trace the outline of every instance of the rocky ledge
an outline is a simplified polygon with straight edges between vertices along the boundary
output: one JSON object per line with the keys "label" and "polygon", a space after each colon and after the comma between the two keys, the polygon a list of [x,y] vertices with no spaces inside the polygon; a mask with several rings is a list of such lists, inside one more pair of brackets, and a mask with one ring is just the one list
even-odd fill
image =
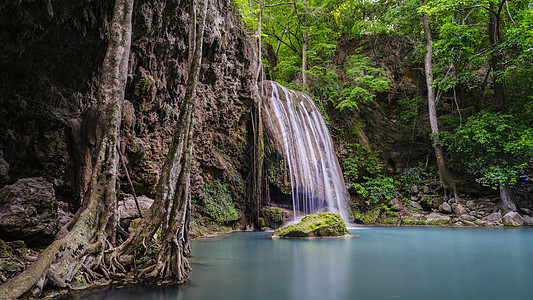
{"label": "rocky ledge", "polygon": [[340,215],[338,214],[326,212],[319,212],[304,217],[301,222],[295,225],[286,226],[286,227],[278,229],[273,233],[272,238],[305,238],[328,237],[334,237],[347,236],[350,234],[347,229],[344,221]]}

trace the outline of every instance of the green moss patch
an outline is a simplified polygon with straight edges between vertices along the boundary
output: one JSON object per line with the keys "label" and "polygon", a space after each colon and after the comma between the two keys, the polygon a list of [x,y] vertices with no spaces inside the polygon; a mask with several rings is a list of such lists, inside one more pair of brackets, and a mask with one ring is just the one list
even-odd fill
{"label": "green moss patch", "polygon": [[324,237],[332,237],[350,235],[342,218],[339,214],[325,212],[321,212],[319,213],[312,214],[303,218],[301,222],[297,224],[278,229],[273,233],[272,238],[301,238]]}

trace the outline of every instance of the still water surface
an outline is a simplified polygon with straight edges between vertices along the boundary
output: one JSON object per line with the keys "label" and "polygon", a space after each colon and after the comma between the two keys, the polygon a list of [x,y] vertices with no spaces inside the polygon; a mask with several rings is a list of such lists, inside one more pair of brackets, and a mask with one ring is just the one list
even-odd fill
{"label": "still water surface", "polygon": [[259,232],[236,233],[213,240],[192,241],[193,258],[191,262],[193,270],[190,276],[190,283],[180,287],[142,287],[138,286],[114,287],[101,291],[93,291],[82,299],[265,299],[493,299],[533,299],[533,229],[482,229],[403,227],[374,227],[352,229],[351,233],[359,237],[343,239],[287,240],[272,240],[268,238],[271,233]]}

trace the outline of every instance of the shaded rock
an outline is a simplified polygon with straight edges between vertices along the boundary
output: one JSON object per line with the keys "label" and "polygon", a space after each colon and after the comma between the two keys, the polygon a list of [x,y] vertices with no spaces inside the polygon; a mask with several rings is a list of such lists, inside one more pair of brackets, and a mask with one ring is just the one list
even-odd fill
{"label": "shaded rock", "polygon": [[520,212],[521,210],[524,214],[529,215],[533,214],[531,213],[533,212],[529,209],[525,208],[520,208]]}
{"label": "shaded rock", "polygon": [[301,238],[324,237],[331,237],[349,235],[349,233],[343,219],[339,214],[327,212],[320,212],[305,216],[298,224],[278,229],[272,235],[273,238]]}
{"label": "shaded rock", "polygon": [[420,203],[419,203],[415,201],[410,201],[410,206],[411,206],[416,209],[421,210],[423,210],[423,208]]}
{"label": "shaded rock", "polygon": [[0,183],[5,183],[9,181],[9,164],[4,160],[2,151],[0,149]]}
{"label": "shaded rock", "polygon": [[526,216],[522,216],[524,217],[524,221],[525,225],[529,226],[533,226],[533,217],[532,217],[528,215],[524,215]]}
{"label": "shaded rock", "polygon": [[464,214],[466,214],[469,212],[459,203],[453,203],[451,206],[456,217],[459,217]]}
{"label": "shaded rock", "polygon": [[24,259],[27,258],[26,251],[27,249],[23,241],[4,242],[3,240],[0,240],[0,285],[8,280],[7,279],[11,278],[23,271],[25,267],[24,263]]}
{"label": "shaded rock", "polygon": [[0,236],[7,241],[14,240],[24,240],[29,246],[40,246],[48,244],[52,242],[59,228],[57,209],[57,202],[53,185],[42,178],[25,178],[17,181],[15,184],[6,186],[0,190]]}
{"label": "shaded rock", "polygon": [[391,209],[391,210],[395,211],[399,211],[403,209],[403,204],[399,199],[395,198],[394,198],[390,200],[389,205]]}
{"label": "shaded rock", "polygon": [[470,200],[471,201],[467,201],[466,205],[466,209],[467,208],[471,210],[476,210],[476,205],[474,201]]}
{"label": "shaded rock", "polygon": [[474,223],[479,226],[486,226],[487,224],[487,222],[483,220],[477,219]]}
{"label": "shaded rock", "polygon": [[61,227],[69,223],[70,221],[74,216],[75,215],[71,213],[68,208],[68,204],[64,202],[60,201],[58,203],[58,217],[59,227]]}
{"label": "shaded rock", "polygon": [[[134,219],[140,218],[140,216],[137,208],[135,202],[133,195],[123,194],[122,200],[118,204],[118,208],[120,220],[120,223],[123,228],[128,228],[130,222]],[[137,197],[139,202],[139,205],[144,216],[148,211],[154,200],[147,197],[143,195]]]}
{"label": "shaded rock", "polygon": [[452,217],[444,215],[437,213],[430,213],[426,218],[426,224],[431,225],[440,225],[447,224],[450,222],[451,218]]}
{"label": "shaded rock", "polygon": [[443,202],[438,208],[439,212],[449,214],[453,212],[452,208],[447,202]]}
{"label": "shaded rock", "polygon": [[291,218],[293,214],[292,211],[286,209],[270,206],[268,206],[261,209],[262,218],[264,223],[259,227],[266,227],[270,228],[275,229],[279,228],[282,224]]}
{"label": "shaded rock", "polygon": [[516,212],[515,212],[512,211],[505,214],[502,219],[505,226],[510,226],[514,227],[523,226],[524,224],[524,219],[521,215]]}
{"label": "shaded rock", "polygon": [[501,213],[497,212],[493,212],[495,213],[490,214],[486,217],[485,218],[486,221],[491,222],[500,222],[502,221],[502,217]]}
{"label": "shaded rock", "polygon": [[438,209],[445,201],[444,202],[444,197],[434,197],[428,201],[428,204],[433,208]]}

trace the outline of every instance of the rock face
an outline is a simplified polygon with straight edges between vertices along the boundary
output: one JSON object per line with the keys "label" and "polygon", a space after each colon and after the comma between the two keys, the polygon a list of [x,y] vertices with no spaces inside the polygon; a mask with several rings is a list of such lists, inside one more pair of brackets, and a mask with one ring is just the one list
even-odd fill
{"label": "rock face", "polygon": [[[118,205],[120,224],[123,228],[128,228],[129,224],[132,220],[140,217],[133,195],[125,194],[119,202]],[[138,199],[140,208],[144,216],[148,211],[154,200],[147,197],[143,195],[137,197]]]}
{"label": "rock face", "polygon": [[26,248],[24,242],[20,241],[6,242],[0,239],[0,285],[24,270],[25,266],[23,262],[26,257]]}
{"label": "rock face", "polygon": [[448,224],[450,221],[451,217],[437,213],[432,213],[428,215],[426,220],[426,224],[431,225],[441,225]]}
{"label": "rock face", "polygon": [[58,222],[57,205],[54,189],[52,184],[40,178],[27,178],[18,180],[14,185],[6,186],[0,190],[0,236],[6,240],[24,240],[29,246],[36,246],[45,245],[53,241],[55,235],[59,228]]}
{"label": "rock face", "polygon": [[321,212],[305,216],[300,223],[293,225],[278,229],[272,235],[273,238],[302,238],[325,237],[335,237],[349,235],[349,233],[342,217],[338,214],[326,212]]}
{"label": "rock face", "polygon": [[524,224],[524,219],[521,215],[516,212],[511,211],[511,212],[506,213],[503,217],[503,224],[506,226],[510,226],[514,227],[523,226]]}

